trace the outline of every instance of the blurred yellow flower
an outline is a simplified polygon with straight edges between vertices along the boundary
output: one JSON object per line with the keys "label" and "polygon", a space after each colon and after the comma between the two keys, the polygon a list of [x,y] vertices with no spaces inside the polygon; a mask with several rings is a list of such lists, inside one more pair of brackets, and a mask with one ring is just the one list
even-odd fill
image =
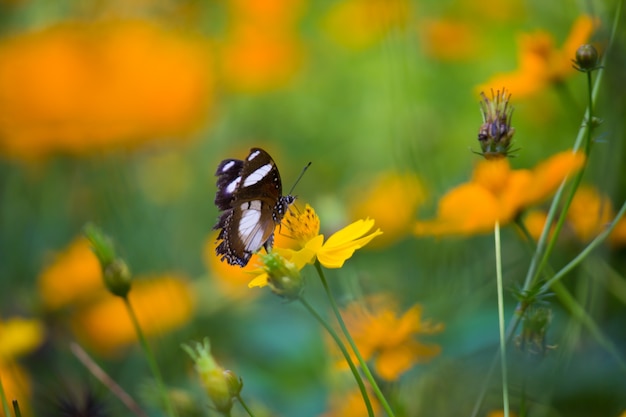
{"label": "blurred yellow flower", "polygon": [[[11,404],[13,400],[17,400],[23,417],[33,416],[30,403],[32,393],[31,380],[29,374],[20,366],[16,362],[4,363],[0,362],[0,374],[2,385],[6,395],[7,401]],[[0,405],[0,417],[6,417],[2,408]],[[9,417],[13,417],[12,413]]]}
{"label": "blurred yellow flower", "polygon": [[[341,268],[346,260],[350,258],[356,250],[366,245],[375,237],[381,235],[382,231],[378,229],[368,234],[374,225],[374,219],[358,220],[336,232],[324,242],[324,235],[319,234],[320,220],[313,208],[307,204],[301,214],[293,210],[289,210],[285,216],[281,225],[287,230],[289,236],[295,241],[297,248],[293,249],[275,246],[274,250],[278,251],[285,259],[293,263],[298,269],[302,269],[306,264],[314,263],[316,259],[326,268]],[[249,287],[263,286],[267,285],[267,274],[262,271],[249,283]]]}
{"label": "blurred yellow flower", "polygon": [[518,56],[519,66],[517,70],[508,73],[498,74],[476,88],[477,92],[488,91],[492,88],[498,88],[504,85],[517,99],[532,95],[546,88],[551,84],[561,82],[571,75],[575,73],[572,64],[577,48],[588,41],[594,29],[595,22],[590,16],[582,15],[574,22],[570,32],[561,49],[557,49],[554,44],[554,37],[549,33],[541,30],[531,34],[522,34],[519,38],[519,49]]}
{"label": "blurred yellow flower", "polygon": [[[492,410],[494,411],[490,411],[487,415],[487,417],[504,417],[505,415],[504,411],[502,410]],[[516,417],[517,415],[515,412],[511,411],[510,410],[509,415],[511,417]]]}
{"label": "blurred yellow flower", "polygon": [[607,196],[601,194],[596,188],[582,184],[576,191],[567,214],[567,219],[575,234],[581,241],[586,242],[591,240],[605,229],[615,215],[611,201]]}
{"label": "blurred yellow flower", "polygon": [[38,278],[38,285],[39,293],[45,307],[52,310],[63,308],[69,305],[87,301],[104,289],[101,267],[97,258],[91,249],[89,242],[83,237],[79,237],[72,242],[63,252],[56,256],[55,260],[41,272]]}
{"label": "blurred yellow flower", "polygon": [[[18,364],[15,360],[19,356],[27,354],[38,348],[44,340],[44,326],[39,320],[14,317],[6,320],[0,320],[0,379],[9,404],[15,399],[19,404],[23,416],[32,416],[31,406],[30,408],[31,387],[30,376]],[[4,416],[3,409],[0,405],[0,417]]]}
{"label": "blurred yellow flower", "polygon": [[[136,313],[138,321],[147,337],[162,334],[182,326],[190,320],[192,316],[195,302],[191,289],[184,278],[172,275],[133,280],[133,285],[128,297]],[[120,349],[137,341],[135,332],[127,310],[121,298],[112,296],[107,293],[97,302],[85,307],[72,317],[72,323],[76,333],[85,343],[98,352],[104,355],[112,354]]]}
{"label": "blurred yellow flower", "polygon": [[41,31],[2,39],[0,45],[0,151],[16,157],[37,158],[54,152],[81,154],[125,146],[136,146],[145,142],[188,134],[200,126],[210,107],[213,85],[207,42],[193,37],[167,30],[147,21],[114,21],[89,23],[79,22],[57,24]]}
{"label": "blurred yellow flower", "polygon": [[[361,354],[366,361],[373,360],[376,373],[382,378],[389,381],[397,380],[400,375],[410,369],[413,365],[429,361],[441,352],[440,346],[433,344],[425,344],[417,340],[416,336],[436,334],[442,331],[444,327],[442,323],[434,324],[428,320],[422,321],[422,307],[416,304],[404,313],[401,317],[397,317],[392,306],[385,302],[377,302],[372,305],[371,311],[367,309],[361,304],[356,302],[348,305],[342,313],[345,323]],[[342,361],[342,366],[348,366]]]}
{"label": "blurred yellow flower", "polygon": [[410,2],[406,0],[342,0],[334,3],[322,23],[323,29],[331,39],[338,44],[351,49],[363,49],[373,45],[389,33],[392,29],[405,27],[410,17]]}
{"label": "blurred yellow flower", "polygon": [[359,192],[359,196],[354,199],[350,212],[352,219],[371,218],[375,219],[377,224],[385,233],[372,242],[372,246],[386,246],[404,237],[410,232],[410,227],[414,219],[418,206],[424,202],[426,196],[426,192],[422,182],[413,174],[402,174],[394,172],[387,172],[379,175],[373,182],[369,189]]}
{"label": "blurred yellow flower", "polygon": [[[338,392],[332,389],[329,401],[329,411],[324,413],[319,417],[362,417],[367,416],[367,410],[360,391],[356,388],[348,392]],[[377,415],[380,413],[380,406],[374,395],[370,394],[369,396],[374,414]]]}
{"label": "blurred yellow flower", "polygon": [[511,221],[523,210],[542,201],[554,192],[561,182],[571,173],[581,168],[586,160],[584,154],[567,151],[555,155],[536,166],[534,170],[511,170],[508,159],[484,160],[480,161],[474,171],[472,180],[451,190],[439,200],[436,219],[426,221],[417,221],[413,232],[419,236],[431,235],[435,236],[456,235],[466,235],[490,232],[498,220],[502,226]]}
{"label": "blurred yellow flower", "polygon": [[17,357],[28,353],[40,346],[44,338],[44,325],[38,320],[13,317],[9,319],[0,321],[0,364],[7,362]]}
{"label": "blurred yellow flower", "polygon": [[220,49],[220,60],[221,76],[229,87],[236,91],[258,93],[281,87],[291,81],[300,69],[304,60],[304,44],[299,40],[296,25],[303,6],[303,0],[291,0],[287,1],[267,0],[254,1],[230,0],[230,27]]}

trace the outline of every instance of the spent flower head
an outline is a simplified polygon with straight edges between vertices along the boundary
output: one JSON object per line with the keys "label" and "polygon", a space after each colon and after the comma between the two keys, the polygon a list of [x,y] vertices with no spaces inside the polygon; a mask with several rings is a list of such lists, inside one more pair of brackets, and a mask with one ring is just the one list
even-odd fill
{"label": "spent flower head", "polygon": [[234,400],[239,396],[243,386],[243,381],[232,371],[223,369],[215,360],[211,354],[209,341],[206,337],[202,343],[197,343],[194,347],[184,344],[181,346],[189,355],[195,363],[195,368],[199,375],[209,397],[212,401],[216,409],[221,413],[228,416],[232,407]]}
{"label": "spent flower head", "polygon": [[487,97],[483,91],[480,94],[482,98],[481,105],[481,110],[483,118],[483,122],[479,130],[478,137],[482,152],[481,155],[488,159],[494,159],[509,156],[511,151],[510,148],[515,130],[511,125],[513,107],[508,105],[511,95],[505,88],[495,91],[491,90],[491,99]]}

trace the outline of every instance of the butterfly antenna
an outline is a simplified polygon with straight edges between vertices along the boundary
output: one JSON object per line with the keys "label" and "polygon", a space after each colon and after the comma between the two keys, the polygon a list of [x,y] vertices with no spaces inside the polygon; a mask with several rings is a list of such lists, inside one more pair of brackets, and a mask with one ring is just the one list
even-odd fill
{"label": "butterfly antenna", "polygon": [[305,173],[311,164],[311,162],[309,162],[302,170],[300,174],[291,188],[288,194],[291,195],[296,186],[302,178]]}

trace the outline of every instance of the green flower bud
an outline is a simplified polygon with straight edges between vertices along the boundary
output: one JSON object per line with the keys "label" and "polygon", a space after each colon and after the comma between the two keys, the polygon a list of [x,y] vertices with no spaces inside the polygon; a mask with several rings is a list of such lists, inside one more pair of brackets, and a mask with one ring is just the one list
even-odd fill
{"label": "green flower bud", "polygon": [[124,260],[118,258],[112,262],[105,266],[103,266],[103,279],[108,290],[113,294],[120,297],[125,298],[131,289],[132,276],[128,267]]}
{"label": "green flower bud", "polygon": [[84,232],[91,245],[93,251],[99,261],[103,274],[104,283],[108,290],[114,295],[125,298],[130,290],[132,277],[129,268],[123,259],[117,257],[114,246],[110,238],[103,233],[99,228],[92,224],[87,224],[84,228]]}
{"label": "green flower bud", "polygon": [[304,282],[298,269],[295,264],[287,260],[282,256],[275,252],[260,256],[264,264],[264,269],[268,276],[268,284],[274,293],[278,295],[291,300],[296,299],[300,296],[304,287]]}
{"label": "green flower bud", "polygon": [[186,344],[181,346],[190,356],[194,360],[196,369],[205,388],[207,394],[218,411],[225,415],[229,415],[234,401],[239,395],[243,386],[242,380],[233,372],[229,370],[225,370],[217,364],[210,352],[210,344],[208,339],[204,339],[203,344],[197,343],[194,349]]}
{"label": "green flower bud", "polygon": [[587,72],[592,71],[598,68],[598,53],[596,49],[593,45],[589,44],[583,44],[577,49],[575,57],[573,61],[575,69],[582,72]]}

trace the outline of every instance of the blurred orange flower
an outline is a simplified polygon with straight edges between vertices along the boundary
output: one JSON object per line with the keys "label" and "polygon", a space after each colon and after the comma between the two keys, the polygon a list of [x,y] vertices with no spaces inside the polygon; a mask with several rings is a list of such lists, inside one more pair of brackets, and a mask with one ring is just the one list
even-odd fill
{"label": "blurred orange flower", "polygon": [[259,254],[253,254],[248,264],[244,267],[229,264],[220,260],[221,256],[216,255],[217,237],[218,231],[211,233],[205,242],[203,253],[203,259],[211,278],[221,293],[235,299],[243,297],[250,297],[259,293],[249,291],[248,284],[254,276],[254,272],[259,268],[262,263],[259,258]]}
{"label": "blurred orange flower", "polygon": [[[172,275],[168,275],[144,279],[133,280],[132,288],[129,294],[129,301],[133,307],[143,331],[147,337],[159,335],[180,327],[189,321],[192,316],[195,302],[192,291],[185,279]],[[104,355],[112,354],[121,348],[133,343],[137,340],[134,328],[121,298],[113,296],[107,293],[99,301],[86,306],[72,317],[73,326],[78,336],[88,345],[96,351]]]}
{"label": "blurred orange flower", "polygon": [[486,82],[476,88],[477,92],[488,91],[492,88],[498,88],[504,85],[517,99],[532,95],[546,88],[551,84],[561,82],[571,75],[575,73],[572,64],[577,48],[588,41],[594,30],[595,21],[590,16],[582,15],[575,21],[569,34],[561,49],[557,49],[554,44],[554,37],[549,33],[541,30],[531,34],[523,34],[519,36],[518,69],[512,72],[495,75]]}
{"label": "blurred orange flower", "polygon": [[81,154],[123,146],[133,147],[152,140],[188,134],[200,126],[210,107],[213,84],[206,41],[159,27],[152,22],[138,21],[77,22],[59,24],[40,31],[3,39],[0,45],[0,151],[16,157],[37,158],[55,152]]}
{"label": "blurred orange flower", "polygon": [[87,301],[104,289],[101,267],[97,258],[91,249],[89,242],[83,237],[79,237],[72,242],[63,252],[57,255],[53,262],[42,271],[38,278],[38,285],[39,293],[45,307],[53,310],[58,309],[74,304]]}
{"label": "blurred orange flower", "polygon": [[[588,242],[604,231],[608,225],[612,222],[616,214],[612,203],[609,197],[601,193],[595,187],[588,185],[581,185],[577,190],[572,201],[566,217],[566,224],[571,230],[578,240],[582,242]],[[529,214],[525,220],[525,224],[531,235],[536,239],[538,239],[544,227],[547,216],[545,212],[541,211],[535,211]],[[608,242],[613,246],[620,246],[626,244],[626,218],[622,218],[618,222],[608,238]]]}
{"label": "blurred orange flower", "polygon": [[[363,417],[367,415],[367,409],[360,391],[356,388],[348,392],[337,392],[336,390],[332,390],[329,402],[329,411],[324,413],[319,417]],[[378,415],[380,411],[380,406],[374,395],[370,394],[369,396],[374,414]]]}
{"label": "blurred orange flower", "polygon": [[[13,400],[17,400],[19,405],[22,416],[32,416],[33,414],[30,406],[32,393],[31,380],[30,375],[21,366],[14,362],[8,363],[4,363],[0,362],[0,373],[2,385],[8,402],[11,404]],[[4,412],[2,407],[0,407],[0,417],[7,417]],[[13,417],[12,413],[9,417]]]}
{"label": "blurred orange flower", "polygon": [[292,80],[302,66],[305,54],[303,42],[299,41],[296,24],[303,8],[303,0],[278,1],[274,0],[262,0],[253,2],[238,0],[230,0],[230,25],[226,38],[220,47],[220,60],[221,76],[228,86],[236,91],[258,93],[282,87]]}
{"label": "blurred orange flower", "polygon": [[389,33],[392,29],[406,26],[410,15],[410,3],[406,0],[343,0],[334,3],[322,23],[324,30],[330,38],[338,44],[351,49],[363,49],[373,45]]}
{"label": "blurred orange flower", "polygon": [[413,174],[402,174],[395,172],[380,173],[365,192],[359,192],[359,196],[354,200],[350,211],[352,220],[364,218],[373,218],[384,233],[372,242],[370,246],[378,247],[388,245],[404,237],[410,230],[418,206],[423,203],[426,197],[425,187],[418,177]]}
{"label": "blurred orange flower", "polygon": [[[342,313],[345,323],[361,354],[366,361],[373,359],[376,372],[382,378],[390,381],[398,379],[400,375],[410,369],[414,364],[427,362],[439,354],[441,350],[440,346],[433,344],[425,344],[415,339],[416,336],[435,334],[443,331],[444,326],[440,323],[434,324],[428,320],[422,321],[422,307],[416,304],[404,313],[401,317],[397,317],[394,311],[384,297],[372,303],[371,310],[366,309],[362,304],[356,302],[348,305]],[[342,366],[348,366],[342,361]]]}
{"label": "blurred orange flower", "polygon": [[511,170],[508,159],[482,160],[475,168],[472,180],[453,189],[443,196],[439,202],[436,219],[426,221],[418,221],[413,232],[419,236],[432,235],[436,236],[455,235],[466,235],[490,232],[498,220],[502,226],[511,221],[523,210],[542,201],[554,192],[567,175],[581,168],[586,160],[584,154],[564,151],[537,165],[533,171],[527,169]]}
{"label": "blurred orange flower", "polygon": [[421,22],[419,26],[419,33],[421,38],[421,42],[427,55],[445,61],[453,61],[466,60],[472,58],[481,47],[481,40],[477,34],[477,28],[467,22],[448,18],[436,20],[432,19]]}

